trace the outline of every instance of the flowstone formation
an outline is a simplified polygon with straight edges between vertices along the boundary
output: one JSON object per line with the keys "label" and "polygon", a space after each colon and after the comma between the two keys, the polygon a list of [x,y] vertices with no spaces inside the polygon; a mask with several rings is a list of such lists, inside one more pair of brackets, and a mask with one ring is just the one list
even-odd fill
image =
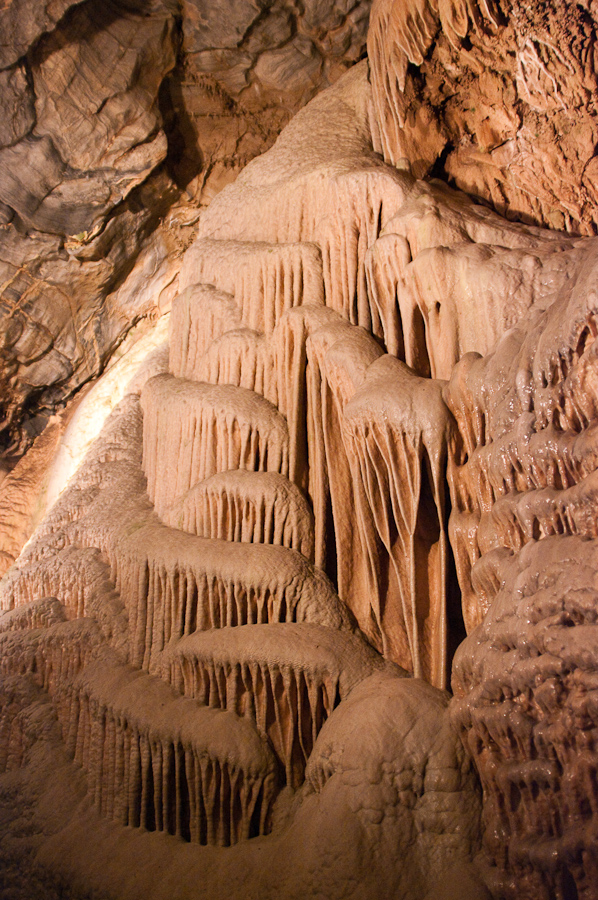
{"label": "flowstone formation", "polygon": [[[273,148],[202,221],[199,236],[185,257],[172,314],[167,370],[151,377],[148,369],[113,414],[85,462],[2,582],[3,727],[1,757],[4,771],[24,778],[24,798],[33,794],[38,837],[26,845],[46,878],[118,898],[181,896],[234,897],[377,897],[381,894],[419,898],[435,891],[440,867],[484,890],[470,864],[478,843],[479,795],[475,775],[448,717],[447,694],[408,674],[423,675],[438,686],[446,685],[448,666],[446,499],[442,479],[449,416],[434,421],[442,403],[439,385],[416,377],[371,336],[365,270],[367,248],[380,226],[371,220],[374,201],[393,212],[402,205],[413,181],[380,162],[369,146],[367,67],[362,64],[308,107]],[[360,389],[395,407],[375,389],[380,373],[404,386],[404,396],[379,439],[391,443],[403,432],[403,449],[388,464],[391,503],[398,503],[404,471],[413,479],[411,510],[400,521],[399,539],[410,559],[406,571],[368,491],[369,427],[388,418]],[[280,235],[262,214],[263,234],[249,232],[250,208],[284,199],[295,215]],[[62,760],[59,781],[82,800],[62,803],[48,817],[45,798],[56,758]],[[328,214],[348,207],[369,229],[361,238],[350,220],[339,242]],[[350,524],[342,492],[352,492],[359,521],[350,547],[342,543]],[[416,558],[430,561],[426,585],[412,595]],[[230,234],[213,233],[215,222],[225,231],[227,202],[237,209]],[[147,871],[136,880],[127,872],[126,853]],[[389,583],[375,589],[376,565],[387,566]],[[33,707],[45,724],[39,733],[30,720]],[[96,865],[81,848],[88,841],[94,844]],[[349,554],[365,540],[353,567]],[[420,418],[403,427],[417,405]],[[427,584],[434,599],[426,611]]]}
{"label": "flowstone formation", "polygon": [[[168,345],[146,359],[79,469],[0,583],[0,790],[9,827],[2,841],[0,876],[15,897],[190,898],[472,900],[595,900],[598,759],[596,744],[596,414],[598,410],[596,239],[575,232],[590,232],[596,211],[587,185],[572,208],[568,181],[592,172],[593,104],[584,93],[583,141],[567,130],[573,102],[559,79],[569,70],[568,89],[591,91],[593,4],[574,4],[557,30],[553,3],[525,11],[521,3],[375,0],[368,42],[371,54],[295,115],[269,151],[250,162],[198,217],[192,242],[176,265]],[[454,114],[457,76],[481,68],[480,95],[492,80],[517,85],[519,128],[505,140],[522,163],[501,169],[490,191],[485,157],[476,168],[476,194],[524,221],[514,222],[426,174],[436,162],[459,183],[471,120]],[[28,486],[19,503],[33,505],[61,432],[55,419],[7,479],[6,498]],[[228,22],[241,48],[269,22],[247,6]],[[7,531],[6,567],[27,536],[15,523]],[[533,121],[540,137],[533,165],[521,149]],[[209,16],[194,22],[196,46],[219,22]],[[266,64],[257,63],[244,83],[249,91]],[[490,111],[481,119],[491,131],[503,121]],[[435,113],[432,86],[449,98]],[[560,189],[550,174],[553,163],[565,172]],[[326,4],[302,9],[304,23]],[[549,217],[553,200],[568,218]]]}
{"label": "flowstone formation", "polygon": [[311,1],[295,5],[285,0],[219,0],[218,4],[191,0],[28,0],[9,0],[0,7],[0,285],[1,359],[0,449],[19,457],[43,429],[49,416],[91,379],[96,378],[134,324],[146,325],[167,311],[177,291],[176,278],[182,254],[192,239],[198,205],[205,205],[251,159],[268,148],[291,116],[322,88],[327,87],[364,54],[370,0]]}

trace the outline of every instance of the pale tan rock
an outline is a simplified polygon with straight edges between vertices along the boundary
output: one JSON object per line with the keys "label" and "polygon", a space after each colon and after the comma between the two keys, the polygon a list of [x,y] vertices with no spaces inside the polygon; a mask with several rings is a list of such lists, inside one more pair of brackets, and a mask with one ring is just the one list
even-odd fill
{"label": "pale tan rock", "polygon": [[344,408],[343,424],[356,504],[358,525],[369,566],[365,581],[382,638],[383,654],[439,687],[445,687],[447,678],[448,616],[448,546],[443,473],[452,424],[441,397],[442,385],[431,380],[417,379],[401,362],[384,355],[368,368],[363,384]]}
{"label": "pale tan rock", "polygon": [[[74,778],[67,748],[87,772],[88,798],[43,842],[45,859],[84,889],[125,898],[186,896],[229,897],[422,898],[489,895],[471,862],[481,843],[479,870],[497,897],[593,896],[596,809],[594,760],[596,375],[595,242],[506,222],[444,186],[416,181],[417,168],[391,169],[371,149],[367,76],[362,65],[302,113],[269,153],[255,163],[200,218],[198,236],[183,265],[173,318],[170,370],[145,384],[141,402],[129,396],[0,589],[2,605],[12,608],[2,620],[2,663],[9,683],[0,740],[3,757],[39,783],[42,738],[33,731],[35,690],[12,691],[13,672],[44,685],[65,727],[68,747],[55,740],[48,757],[64,760],[65,781]],[[405,55],[429,62],[438,17],[455,52],[501,25],[489,4],[421,4],[397,10]],[[441,686],[464,624],[469,630],[454,667],[453,719],[479,773],[486,800],[480,828],[480,786],[448,720],[444,693],[397,670],[383,655]],[[236,773],[217,802],[197,756]],[[542,78],[527,53],[522,77],[537,112]],[[247,721],[220,728],[201,703],[237,711]],[[480,141],[494,153],[506,122],[480,129]],[[197,843],[236,844],[225,849],[183,846],[151,828]],[[457,608],[452,553],[462,591],[462,612]],[[131,282],[141,290],[153,256]],[[264,753],[252,719],[276,751]],[[139,860],[139,874],[128,874],[126,858]],[[190,697],[177,699],[161,678]],[[309,7],[316,42],[317,8]],[[93,859],[81,851],[94,840]]]}
{"label": "pale tan rock", "polygon": [[0,574],[4,574],[17,558],[25,542],[31,535],[39,519],[41,496],[48,477],[48,470],[56,452],[63,428],[63,423],[58,416],[49,421],[43,433],[38,437],[29,451],[3,480],[0,485]]}
{"label": "pale tan rock", "polygon": [[[20,649],[21,632],[11,630],[7,669],[24,659],[29,673],[48,642],[54,676],[45,679],[66,736],[66,747],[86,772],[90,796],[104,819],[127,823],[126,841],[136,843],[138,828],[175,833],[188,841],[238,845],[241,856],[227,859],[227,894],[243,896],[249,880],[261,897],[297,897],[325,890],[328,898],[352,895],[379,896],[380,885],[414,900],[432,889],[432,875],[407,873],[428,851],[428,830],[438,859],[470,859],[478,811],[474,785],[455,738],[444,728],[444,694],[403,674],[368,645],[322,570],[340,548],[338,573],[352,585],[348,547],[357,547],[367,534],[350,517],[365,506],[350,503],[364,486],[352,477],[353,419],[345,414],[350,407],[384,426],[390,414],[398,436],[425,448],[439,466],[446,438],[439,386],[411,374],[403,364],[386,356],[380,342],[351,318],[372,324],[365,286],[365,257],[380,232],[380,221],[372,221],[368,198],[390,196],[389,215],[413,184],[411,177],[395,176],[371,157],[366,165],[381,168],[377,184],[352,182],[350,153],[339,164],[348,174],[343,196],[354,219],[306,294],[313,267],[285,259],[289,243],[319,262],[319,256],[301,235],[282,246],[233,247],[228,265],[245,260],[251,277],[269,254],[290,284],[253,291],[254,305],[289,297],[274,314],[241,327],[243,278],[232,278],[222,261],[232,244],[211,237],[216,289],[191,288],[174,304],[172,372],[149,380],[142,391],[143,423],[137,398],[128,396],[2,587],[3,605],[30,600],[34,584],[58,597],[71,614],[93,614],[92,655],[70,670],[71,653],[56,623]],[[221,522],[210,523],[209,538],[178,530],[163,522],[218,484],[237,506],[248,497],[240,534],[261,502],[276,515],[301,516],[302,546],[317,548],[318,569],[285,543],[280,528],[258,527],[267,544],[234,540],[220,500]],[[422,769],[438,752],[446,779],[438,772],[425,786],[417,773],[413,793],[424,797],[421,813],[412,814],[411,759],[390,764],[415,725],[408,705],[418,708],[422,725]],[[75,597],[68,563],[96,559],[99,550],[110,566],[111,582],[95,593],[106,609],[102,618],[91,599]],[[241,839],[268,831],[275,786],[269,761],[253,745],[252,704],[259,729],[272,742],[289,785],[298,788],[315,755],[307,788],[281,794],[271,814],[273,833],[259,842]],[[347,747],[343,710],[361,684],[372,684],[353,723],[364,720],[373,755],[364,769],[369,751]],[[397,630],[394,598],[384,611],[372,595],[363,628],[378,641]],[[204,759],[231,792],[222,812],[197,759]],[[243,712],[246,722],[213,733],[225,712],[198,708],[197,700]],[[203,856],[206,890],[221,897],[210,858]],[[446,651],[425,625],[422,638],[434,659]],[[443,661],[429,666],[425,652],[416,666],[440,682]],[[159,678],[160,671],[196,700],[175,698]],[[391,387],[381,409],[368,387],[389,381]],[[400,863],[388,849],[403,843],[416,849]],[[340,97],[365,88],[355,76],[339,89]],[[443,551],[431,550],[430,578],[440,585],[436,563]],[[396,693],[397,717],[383,713],[384,702]],[[330,249],[336,240],[330,220],[322,231]],[[362,846],[368,866],[345,850]],[[372,537],[384,554],[383,527]],[[442,612],[435,605],[432,617],[442,631]],[[122,832],[105,821],[97,833]],[[223,755],[235,778],[225,783]],[[90,883],[113,875],[87,872]],[[436,516],[443,521],[442,499],[437,492]],[[361,239],[354,223],[366,223],[367,235]],[[334,289],[347,261],[342,292]],[[396,690],[396,681],[409,683],[405,696]],[[241,347],[242,359],[235,370],[232,356]],[[156,896],[168,889],[162,883],[149,889]],[[154,834],[158,856],[165,836]],[[325,768],[325,757],[335,761],[335,773]],[[240,753],[257,761],[237,765]],[[325,745],[317,737],[325,717]],[[426,837],[412,842],[421,823]],[[304,513],[313,499],[315,519]],[[138,895],[139,886],[128,886],[125,894]],[[373,684],[371,672],[387,674]],[[371,608],[380,614],[372,627]]]}
{"label": "pale tan rock", "polygon": [[295,484],[283,476],[273,473],[234,470],[213,475],[199,483],[164,515],[165,522],[175,528],[202,537],[232,541],[278,545],[297,550],[313,563],[314,555],[314,527],[313,514],[305,499]]}
{"label": "pale tan rock", "polygon": [[213,708],[228,709],[255,720],[258,730],[273,748],[284,769],[287,786],[297,789],[303,783],[305,767],[321,729],[334,710],[360,682],[379,669],[399,674],[406,674],[385,663],[364,641],[356,636],[311,624],[254,624],[244,628],[221,628],[215,633],[197,633],[180,640],[165,658],[163,664],[170,681],[183,694]]}
{"label": "pale tan rock", "polygon": [[194,243],[186,255],[180,275],[180,288],[203,283],[213,285],[218,289],[232,295],[239,309],[240,321],[248,327],[267,334],[271,333],[284,312],[295,306],[323,303],[323,279],[320,247],[312,243],[263,243],[253,242],[200,240]]}
{"label": "pale tan rock", "polygon": [[144,471],[148,480],[148,493],[159,515],[163,515],[168,507],[197,483],[217,473],[237,469],[274,472],[286,476],[289,470],[289,438],[286,420],[273,405],[251,390],[227,385],[208,385],[162,375],[150,380],[142,392],[144,416]]}

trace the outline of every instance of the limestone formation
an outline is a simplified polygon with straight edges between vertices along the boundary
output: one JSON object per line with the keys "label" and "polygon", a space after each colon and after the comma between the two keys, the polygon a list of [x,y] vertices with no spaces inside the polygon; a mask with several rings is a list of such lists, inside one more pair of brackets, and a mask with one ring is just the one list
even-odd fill
{"label": "limestone formation", "polygon": [[568,0],[547,0],[538,4],[511,0],[376,0],[373,6],[367,47],[372,71],[375,146],[394,164],[407,157],[419,178],[432,171],[451,179],[459,188],[488,202],[508,218],[543,224],[555,229],[593,235],[596,227],[595,148],[598,123],[593,100],[596,90],[594,51],[597,18],[595,4]]}
{"label": "limestone formation", "polygon": [[[61,895],[127,900],[195,899],[450,900],[595,900],[597,875],[596,645],[598,334],[593,196],[595,3],[525,4],[510,0],[375,0],[365,59],[305,105],[266,153],[236,170],[269,143],[281,122],[360,54],[365,3],[197,3],[109,4],[111,16],[84,3],[42,5],[26,29],[13,1],[1,15],[10,25],[0,104],[19,111],[0,126],[7,198],[5,221],[10,322],[4,371],[13,435],[23,426],[21,369],[33,372],[45,412],[96,371],[81,344],[81,319],[102,362],[134,320],[161,314],[153,337],[141,323],[137,349],[113,365],[76,409],[45,427],[33,411],[23,440],[40,437],[0,483],[0,812],[10,826],[0,838],[0,878],[18,900]],[[65,486],[64,466],[79,433],[88,453]],[[89,409],[112,410],[97,441],[88,438]],[[48,282],[64,301],[51,316],[36,298]],[[59,382],[47,377],[53,352],[67,361]],[[83,293],[78,306],[65,286],[76,268]],[[98,321],[89,318],[89,277],[95,278]],[[432,176],[447,175],[490,208]],[[202,145],[198,119],[214,117]],[[224,146],[204,150],[219,132]]]}
{"label": "limestone formation", "polygon": [[131,326],[169,309],[181,256],[194,234],[198,204],[206,204],[248,161],[271,145],[284,123],[321,88],[331,84],[364,53],[370,1],[293,6],[284,2],[207,4],[192,0],[176,3],[171,0],[108,0],[100,5],[78,0],[9,0],[0,11],[0,319],[2,323],[2,409],[0,446],[19,456],[42,430],[48,417],[88,381],[99,374]]}

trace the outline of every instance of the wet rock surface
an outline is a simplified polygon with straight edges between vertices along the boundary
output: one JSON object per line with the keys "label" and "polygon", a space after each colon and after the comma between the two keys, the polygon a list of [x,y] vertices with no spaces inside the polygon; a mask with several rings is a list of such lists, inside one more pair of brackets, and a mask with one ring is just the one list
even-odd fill
{"label": "wet rock surface", "polygon": [[[33,866],[33,888],[130,900],[205,897],[440,900],[470,899],[595,900],[598,807],[596,750],[597,330],[595,209],[589,185],[593,165],[594,5],[445,0],[375,3],[366,60],[305,105],[262,156],[285,120],[356,57],[366,10],[360,4],[227,2],[225,17],[190,0],[176,7],[163,2],[39,7],[26,51],[0,70],[6,114],[0,128],[5,201],[0,209],[4,273],[6,426],[15,455],[41,431],[29,452],[2,465],[0,510],[0,795],[10,827],[0,838],[0,859],[20,900],[17,865]],[[77,385],[96,376],[127,330],[137,339],[73,411],[42,421]],[[91,428],[122,397],[79,469]],[[493,211],[429,175],[449,176]]]}
{"label": "wet rock surface", "polygon": [[374,98],[380,130],[377,146],[393,164],[405,156],[411,161],[418,178],[432,171],[471,195],[483,199],[508,218],[545,225],[554,229],[593,235],[596,230],[595,150],[598,126],[594,105],[596,82],[594,55],[597,15],[594,3],[562,2],[523,3],[518,0],[445,0],[410,0],[402,4],[378,0],[373,8],[368,44],[373,77]]}
{"label": "wet rock surface", "polygon": [[[145,4],[134,2],[30,4],[14,0],[0,11],[0,247],[3,405],[0,440],[8,455],[20,454],[44,426],[48,415],[100,372],[132,324],[165,311],[171,300],[167,287],[178,275],[178,253],[191,239],[196,206],[207,203],[251,158],[268,147],[292,113],[364,53],[369,3],[315,6],[303,12],[284,4],[231,3],[226,9],[185,2],[181,7],[167,0]],[[140,304],[131,271],[138,259],[163,276],[152,297]],[[160,226],[170,209],[169,227]]]}

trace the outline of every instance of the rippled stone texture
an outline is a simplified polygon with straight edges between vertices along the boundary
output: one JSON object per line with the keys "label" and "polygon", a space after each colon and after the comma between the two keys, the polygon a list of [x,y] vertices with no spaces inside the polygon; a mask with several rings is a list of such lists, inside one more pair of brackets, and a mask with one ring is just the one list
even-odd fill
{"label": "rippled stone texture", "polygon": [[[588,192],[572,205],[569,189],[593,137],[593,109],[576,88],[592,89],[593,4],[557,6],[424,0],[376,4],[370,36],[371,68],[363,61],[299,112],[267,153],[255,160],[203,210],[190,212],[229,179],[242,155],[268,143],[281,120],[332,75],[333,39],[352,21],[358,35],[362,9],[317,2],[295,9],[228,2],[225,20],[189,1],[174,21],[162,5],[128,8],[81,42],[61,40],[92,13],[78,5],[4,79],[6,102],[24,101],[3,131],[7,154],[26,152],[42,166],[39,196],[13,178],[14,207],[2,209],[7,236],[39,215],[85,163],[94,174],[76,209],[65,202],[56,229],[75,215],[106,218],[98,233],[70,235],[32,233],[28,239],[93,267],[118,215],[143,215],[141,195],[164,200],[164,222],[132,234],[119,259],[130,274],[105,305],[122,320],[173,304],[170,343],[149,356],[137,375],[117,366],[98,386],[99,397],[122,371],[124,398],[76,475],[0,583],[0,788],[11,827],[0,839],[5,873],[24,871],[81,892],[126,898],[219,897],[441,900],[487,897],[594,900],[596,877],[596,470],[597,360],[596,239],[554,230],[592,230],[594,207]],[[2,566],[10,566],[37,515],[36,505],[56,442],[69,454],[55,419],[0,487]],[[481,147],[496,126],[488,152],[518,149],[531,125],[537,128],[538,151],[499,173],[503,201],[488,188],[488,159],[475,156],[476,191],[529,223],[514,223],[438,181],[416,177],[444,166],[460,180],[474,139]],[[123,52],[125,83],[115,95],[103,75],[113,37],[122,50],[123,16],[143,24],[129,40],[133,57],[159,47],[172,67],[166,76],[140,70]],[[167,155],[139,185],[118,140],[145,135],[142,154],[166,139]],[[217,131],[240,138],[205,161],[190,113],[196,100]],[[36,99],[34,141],[30,78],[50,86],[52,65],[66,75],[61,95]],[[95,194],[108,170],[120,173],[123,203]],[[463,106],[492,93],[496,71],[505,87],[498,107]],[[100,71],[95,88],[104,93],[90,126],[85,89]],[[542,178],[570,218],[549,219]],[[24,355],[30,335],[15,314],[10,338]],[[70,121],[73,135],[54,129],[50,108]],[[575,106],[582,131],[565,132]],[[149,105],[129,116],[139,93]],[[542,127],[563,130],[555,145]],[[510,83],[518,98],[505,112]],[[453,699],[442,691],[452,673]]]}
{"label": "rippled stone texture", "polygon": [[418,177],[433,172],[451,180],[459,188],[486,201],[508,218],[584,234],[596,233],[596,149],[598,125],[593,99],[597,88],[594,56],[597,16],[595,4],[575,0],[528,3],[511,0],[375,0],[368,40],[376,116],[380,128],[376,143],[390,162],[409,159]]}
{"label": "rippled stone texture", "polygon": [[180,6],[170,0],[43,3],[12,0],[0,10],[0,294],[2,414],[0,421],[0,448],[18,455],[31,444],[51,413],[100,372],[133,323],[164,313],[172,300],[181,253],[192,238],[197,204],[206,204],[250,159],[267,148],[293,113],[323,87],[329,85],[364,52],[370,0],[345,7],[317,3],[299,11],[279,2],[264,6],[243,1],[211,7],[188,0]]}

